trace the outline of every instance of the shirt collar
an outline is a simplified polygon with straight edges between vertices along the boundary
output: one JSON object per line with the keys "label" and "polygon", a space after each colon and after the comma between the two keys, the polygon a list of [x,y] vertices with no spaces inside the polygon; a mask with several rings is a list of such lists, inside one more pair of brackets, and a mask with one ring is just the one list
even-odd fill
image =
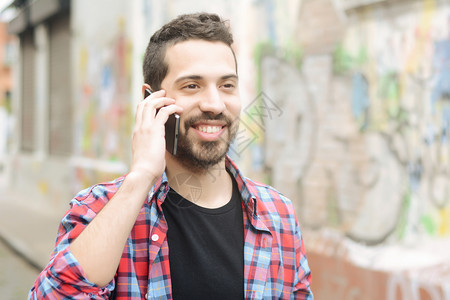
{"label": "shirt collar", "polygon": [[[233,162],[229,156],[226,156],[225,163],[226,168],[234,178],[236,180],[241,196],[243,203],[247,210],[248,215],[251,219],[253,215],[257,217],[257,198],[251,187],[253,186],[248,181],[248,179],[243,176],[237,165]],[[155,184],[150,191],[147,201],[149,202],[155,198],[160,208],[165,199],[167,194],[169,190],[168,179],[165,171]]]}
{"label": "shirt collar", "polygon": [[243,203],[247,210],[248,216],[250,218],[257,215],[257,198],[256,194],[252,190],[252,186],[246,177],[244,177],[239,169],[238,169],[236,165],[227,155],[225,165],[226,163],[226,168],[233,176],[237,183],[241,196]]}

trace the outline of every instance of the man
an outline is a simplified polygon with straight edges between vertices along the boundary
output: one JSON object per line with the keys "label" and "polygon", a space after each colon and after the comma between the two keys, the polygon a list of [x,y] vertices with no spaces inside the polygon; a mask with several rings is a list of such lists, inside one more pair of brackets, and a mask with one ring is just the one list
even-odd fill
{"label": "man", "polygon": [[[164,26],[151,37],[145,56],[143,95],[146,88],[154,92],[138,105],[132,141],[132,161],[130,171],[127,175],[112,182],[96,185],[81,192],[71,201],[71,208],[63,219],[58,234],[57,243],[49,264],[40,275],[30,292],[31,299],[243,299],[284,298],[313,299],[309,286],[311,277],[300,231],[291,202],[272,188],[252,181],[244,177],[226,154],[237,129],[241,105],[239,96],[236,58],[231,47],[233,40],[228,27],[217,15],[203,13],[180,16]],[[178,113],[181,117],[178,152],[175,156],[165,150],[164,126],[169,114]],[[196,193],[191,192],[193,184],[197,188]]]}

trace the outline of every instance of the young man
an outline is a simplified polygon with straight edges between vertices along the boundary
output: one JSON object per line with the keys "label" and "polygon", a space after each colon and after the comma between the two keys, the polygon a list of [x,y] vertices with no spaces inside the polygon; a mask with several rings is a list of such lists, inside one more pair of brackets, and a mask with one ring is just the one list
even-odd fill
{"label": "young man", "polygon": [[[58,234],[57,243],[49,264],[40,275],[30,292],[30,299],[252,299],[280,298],[311,299],[310,283],[311,277],[300,231],[291,202],[272,188],[252,181],[244,177],[226,154],[237,129],[241,105],[239,96],[236,58],[231,47],[233,41],[228,26],[215,14],[192,14],[180,16],[164,26],[152,36],[145,54],[143,95],[146,88],[155,91],[138,105],[132,141],[132,162],[130,171],[127,175],[112,182],[94,186],[79,193],[71,203],[71,208],[63,219]],[[165,122],[173,112],[181,116],[178,151],[175,156],[165,150]]]}

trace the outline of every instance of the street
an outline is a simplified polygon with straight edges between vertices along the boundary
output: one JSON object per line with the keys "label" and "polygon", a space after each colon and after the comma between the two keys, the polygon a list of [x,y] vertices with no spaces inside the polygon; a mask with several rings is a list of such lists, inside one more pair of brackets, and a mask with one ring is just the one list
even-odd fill
{"label": "street", "polygon": [[28,291],[37,277],[38,271],[26,262],[9,248],[0,239],[0,298],[7,300],[22,300],[27,298]]}

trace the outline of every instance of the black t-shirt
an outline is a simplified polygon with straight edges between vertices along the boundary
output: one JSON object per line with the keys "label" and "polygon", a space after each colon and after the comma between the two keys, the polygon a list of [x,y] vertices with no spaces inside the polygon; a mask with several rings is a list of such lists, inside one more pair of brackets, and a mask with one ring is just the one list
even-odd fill
{"label": "black t-shirt", "polygon": [[162,207],[168,226],[169,257],[173,296],[175,300],[180,299],[244,299],[244,269],[243,256],[244,236],[242,207],[239,190],[233,178],[233,192],[230,201],[224,206],[214,209],[203,208],[187,200],[171,189]]}

